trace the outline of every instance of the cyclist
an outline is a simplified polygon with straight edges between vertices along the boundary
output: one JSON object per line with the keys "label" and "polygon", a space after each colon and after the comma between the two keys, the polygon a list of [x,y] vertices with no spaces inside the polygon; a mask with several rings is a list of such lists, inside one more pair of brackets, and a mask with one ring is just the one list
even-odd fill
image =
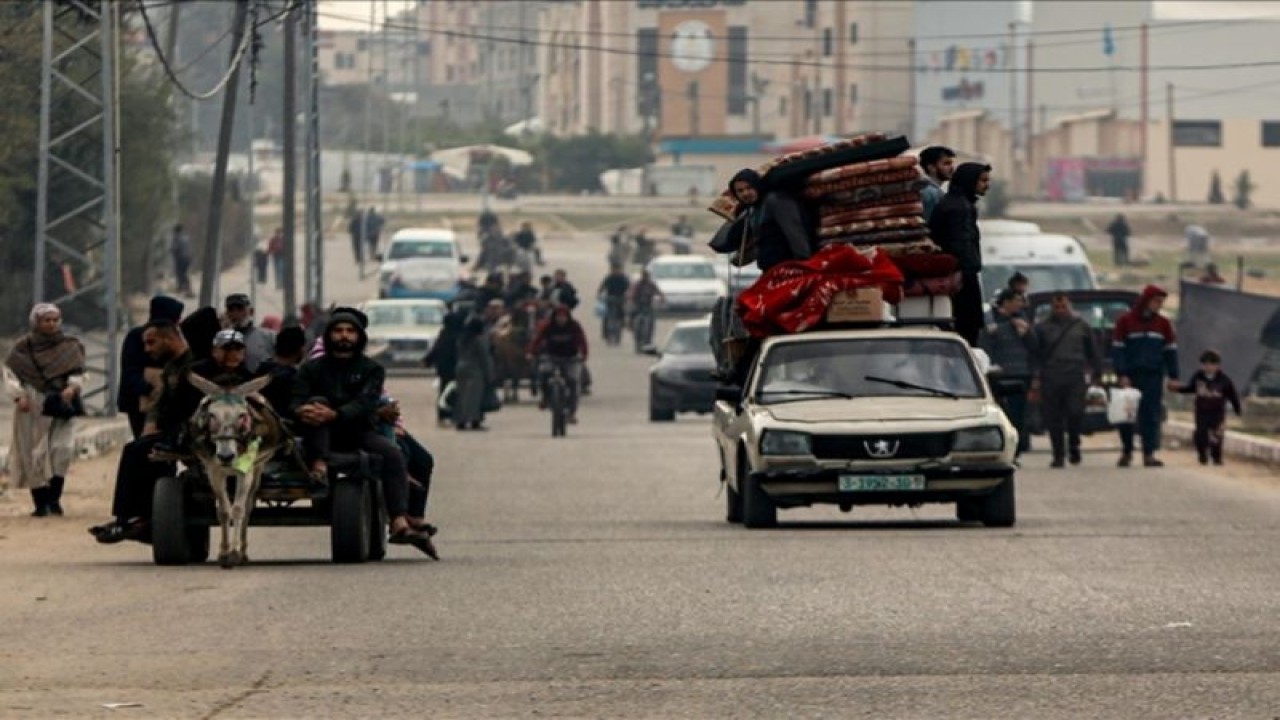
{"label": "cyclist", "polygon": [[631,284],[629,279],[620,264],[612,264],[608,275],[602,281],[597,292],[597,298],[605,301],[605,315],[602,325],[603,337],[606,342],[615,343],[620,339],[624,316],[624,305]]}
{"label": "cyclist", "polygon": [[576,423],[579,384],[581,369],[588,356],[588,347],[586,335],[582,327],[572,316],[569,307],[561,305],[554,309],[551,320],[540,326],[528,349],[527,356],[531,359],[538,358],[539,383],[542,394],[540,408],[546,409],[546,393],[548,382],[554,370],[559,369],[568,386],[567,410],[569,423]]}
{"label": "cyclist", "polygon": [[[641,326],[637,322],[642,316],[648,321],[646,327],[647,335],[652,336],[654,316],[654,304],[657,299],[666,299],[658,285],[654,282],[647,269],[642,271],[641,276],[631,287],[628,293],[628,299],[631,310],[630,325],[634,332]],[[642,344],[648,343],[652,337],[642,337],[636,339]]]}

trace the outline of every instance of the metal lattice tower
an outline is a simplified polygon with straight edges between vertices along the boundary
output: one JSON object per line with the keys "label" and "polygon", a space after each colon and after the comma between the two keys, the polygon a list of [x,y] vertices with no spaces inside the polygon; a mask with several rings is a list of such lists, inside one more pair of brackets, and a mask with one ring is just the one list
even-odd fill
{"label": "metal lattice tower", "polygon": [[[33,301],[59,303],[69,324],[93,328],[80,334],[88,354],[90,380],[82,395],[91,413],[114,414],[114,394],[118,377],[117,345],[121,316],[119,297],[120,284],[118,171],[119,135],[118,91],[119,7],[115,1],[62,0],[43,2],[43,27],[38,184]],[[70,313],[67,303],[82,299]],[[57,284],[47,283],[52,268]]]}
{"label": "metal lattice tower", "polygon": [[324,252],[322,219],[323,205],[319,124],[319,88],[320,78],[318,46],[318,13],[316,0],[306,0],[303,6],[303,27],[306,52],[304,71],[306,129],[305,134],[305,240],[306,244],[305,301],[322,308],[324,293]]}

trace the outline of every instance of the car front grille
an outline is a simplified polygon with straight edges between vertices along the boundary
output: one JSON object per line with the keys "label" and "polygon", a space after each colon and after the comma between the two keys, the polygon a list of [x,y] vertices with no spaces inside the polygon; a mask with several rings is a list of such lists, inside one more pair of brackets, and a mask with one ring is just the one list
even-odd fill
{"label": "car front grille", "polygon": [[950,453],[952,442],[952,433],[929,433],[925,434],[849,435],[813,435],[812,440],[813,453],[816,458],[826,460],[873,460],[922,459],[942,457]]}
{"label": "car front grille", "polygon": [[429,350],[430,340],[400,339],[391,339],[388,344],[390,349],[394,351],[424,351]]}

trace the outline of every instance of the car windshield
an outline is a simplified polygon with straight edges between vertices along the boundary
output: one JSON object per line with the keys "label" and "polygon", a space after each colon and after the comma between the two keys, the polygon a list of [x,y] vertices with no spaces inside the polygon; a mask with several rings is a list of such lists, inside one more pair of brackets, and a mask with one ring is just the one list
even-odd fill
{"label": "car windshield", "polygon": [[662,263],[650,266],[650,275],[656,279],[715,279],[716,275],[713,266],[709,263]]}
{"label": "car windshield", "polygon": [[443,323],[444,309],[438,305],[430,304],[401,304],[391,305],[372,305],[365,310],[369,320],[370,326],[401,326],[424,325],[439,325]]}
{"label": "car windshield", "polygon": [[966,398],[983,397],[984,393],[969,350],[962,342],[938,338],[883,338],[845,339],[786,343],[773,346],[762,362],[755,400],[764,404],[828,397],[933,397],[945,395]]}
{"label": "car windshield", "polygon": [[663,349],[663,354],[673,355],[711,354],[710,339],[710,329],[708,325],[699,326],[676,327],[670,334]]}
{"label": "car windshield", "polygon": [[392,242],[387,258],[394,260],[417,258],[450,258],[454,256],[454,244],[446,240],[422,240],[400,239]]}
{"label": "car windshield", "polygon": [[1086,266],[1082,265],[1032,265],[1028,264],[1008,265],[997,265],[989,264],[984,266],[981,272],[981,281],[985,296],[992,296],[1007,286],[1009,279],[1019,271],[1029,279],[1029,292],[1038,292],[1088,290],[1097,288]]}
{"label": "car windshield", "polygon": [[[1133,305],[1125,298],[1090,299],[1073,299],[1072,304],[1073,311],[1086,321],[1091,328],[1103,330],[1113,328],[1121,316],[1128,312]],[[1047,319],[1052,311],[1052,303],[1039,304],[1035,309],[1035,322]]]}

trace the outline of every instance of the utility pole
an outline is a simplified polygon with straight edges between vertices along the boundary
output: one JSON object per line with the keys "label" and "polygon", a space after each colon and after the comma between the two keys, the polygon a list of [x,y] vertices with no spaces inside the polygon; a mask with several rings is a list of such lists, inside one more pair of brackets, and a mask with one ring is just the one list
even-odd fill
{"label": "utility pole", "polygon": [[[1149,76],[1148,53],[1148,25],[1144,22],[1141,26],[1140,43],[1140,68],[1139,72],[1140,92],[1139,143],[1143,170],[1145,176],[1148,153],[1147,141],[1149,120]],[[1148,182],[1144,176],[1144,183]]]}
{"label": "utility pole", "polygon": [[1173,83],[1167,83],[1166,88],[1168,133],[1167,134],[1168,146],[1167,159],[1168,165],[1169,203],[1177,203],[1176,148],[1175,121],[1174,88]]}
{"label": "utility pole", "polygon": [[285,317],[296,317],[296,146],[296,38],[298,30],[295,9],[286,15],[284,29],[284,85],[283,108],[283,209],[282,227],[284,238],[285,271],[283,293]]}
{"label": "utility pole", "polygon": [[306,0],[304,20],[307,36],[307,125],[306,148],[308,176],[306,192],[307,244],[307,283],[305,300],[319,307],[323,305],[324,289],[323,203],[319,119],[319,91],[318,22],[316,0]]}
{"label": "utility pole", "polygon": [[[200,305],[206,307],[214,305],[214,294],[221,267],[221,229],[228,159],[232,137],[239,86],[240,62],[232,68],[228,82],[224,89],[223,103],[216,154],[209,215],[207,220],[200,294]],[[237,53],[245,32],[249,8],[248,0],[237,0],[233,22],[230,57],[234,63],[237,59]]]}
{"label": "utility pole", "polygon": [[695,137],[699,135],[699,109],[698,104],[699,84],[697,80],[689,82],[687,89],[687,95],[689,102],[689,109],[690,137]]}
{"label": "utility pole", "polygon": [[1009,124],[1009,161],[1008,176],[1012,179],[1014,187],[1018,187],[1019,178],[1018,173],[1018,125],[1017,118],[1019,105],[1018,100],[1018,81],[1016,65],[1017,55],[1017,23],[1011,21],[1008,25],[1009,35],[1009,51],[1006,55],[1010,60],[1011,67],[1008,75],[1010,99],[1008,112]]}

